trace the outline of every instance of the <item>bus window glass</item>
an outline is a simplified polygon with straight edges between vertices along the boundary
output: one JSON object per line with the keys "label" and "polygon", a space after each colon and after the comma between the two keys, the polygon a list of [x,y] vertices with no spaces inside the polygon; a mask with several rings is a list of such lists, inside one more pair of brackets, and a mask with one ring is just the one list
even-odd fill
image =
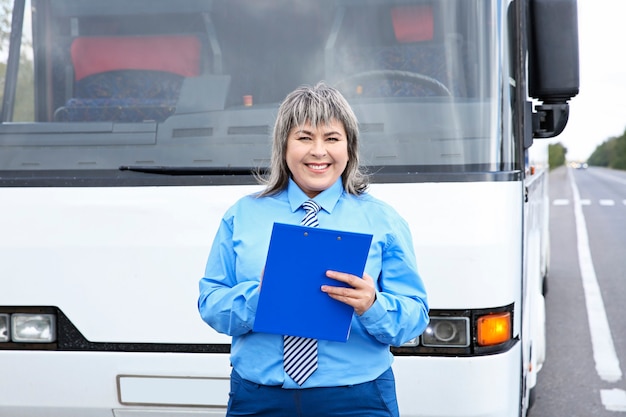
{"label": "bus window glass", "polygon": [[[489,2],[474,0],[422,0],[395,2],[334,0],[307,1],[301,0],[192,0],[179,4],[163,0],[154,0],[147,9],[140,2],[113,0],[105,6],[100,2],[72,0],[34,0],[25,8],[17,97],[3,101],[15,110],[0,128],[0,146],[7,150],[0,159],[0,170],[116,170],[121,166],[155,166],[250,170],[267,166],[273,119],[280,101],[297,86],[324,81],[341,89],[353,106],[361,124],[364,162],[375,171],[493,171],[510,169],[514,164],[511,145],[502,143],[500,98],[497,93],[502,76],[500,50],[495,33],[500,28],[492,23],[498,19]],[[7,37],[2,44],[2,58],[7,68]],[[31,15],[38,29],[32,32]]]}
{"label": "bus window glass", "polygon": [[[15,39],[20,40],[19,51],[15,51],[17,59],[13,68],[7,73],[12,20],[13,14],[13,5],[5,0],[0,3],[2,10],[2,15],[0,19],[0,80],[2,80],[0,94],[3,104],[8,96],[13,97],[6,101],[3,113],[10,121],[21,122],[32,122],[34,118],[34,65],[33,56],[32,25],[29,0],[25,0],[23,19],[19,24],[22,29],[22,37],[14,36]],[[12,87],[7,91],[8,86]]]}

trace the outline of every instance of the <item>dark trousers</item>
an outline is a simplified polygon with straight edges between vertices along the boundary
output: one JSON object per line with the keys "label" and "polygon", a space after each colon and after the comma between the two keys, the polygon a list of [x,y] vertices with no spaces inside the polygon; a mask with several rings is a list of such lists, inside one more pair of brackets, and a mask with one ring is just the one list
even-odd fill
{"label": "dark trousers", "polygon": [[231,391],[229,397],[227,417],[244,416],[267,417],[328,417],[332,416],[375,417],[399,417],[394,376],[391,368],[373,381],[349,386],[297,389],[284,389],[279,386],[267,386],[254,383],[243,379],[233,370],[231,376]]}

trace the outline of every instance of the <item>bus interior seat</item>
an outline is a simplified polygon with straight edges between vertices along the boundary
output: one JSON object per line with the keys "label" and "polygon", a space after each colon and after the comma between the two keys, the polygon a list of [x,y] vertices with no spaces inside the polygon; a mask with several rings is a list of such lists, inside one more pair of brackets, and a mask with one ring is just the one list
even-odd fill
{"label": "bus interior seat", "polygon": [[74,94],[55,114],[55,121],[110,121],[121,122],[162,121],[174,113],[184,78],[200,76],[201,43],[196,36],[180,36],[89,37],[74,38],[70,50],[74,73]]}
{"label": "bus interior seat", "polygon": [[[463,85],[453,82],[453,69],[448,66],[444,43],[436,39],[432,7],[428,5],[404,5],[391,7],[389,16],[390,36],[391,41],[383,45],[363,47],[352,44],[339,50],[335,60],[336,69],[342,79],[349,79],[350,75],[375,70],[390,70],[389,76],[365,80],[355,87],[352,94],[364,97],[433,97],[442,95],[441,89],[429,87],[427,83],[419,83],[393,78],[390,71],[399,71],[419,74],[435,79],[451,91],[452,95],[463,95]],[[458,53],[458,49],[452,53]]]}

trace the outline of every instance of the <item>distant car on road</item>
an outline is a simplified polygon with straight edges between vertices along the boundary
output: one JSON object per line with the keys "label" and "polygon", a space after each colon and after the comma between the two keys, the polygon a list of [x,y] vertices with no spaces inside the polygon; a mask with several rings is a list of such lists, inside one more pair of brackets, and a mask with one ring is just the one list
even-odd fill
{"label": "distant car on road", "polygon": [[577,169],[586,169],[588,168],[588,164],[585,162],[573,161],[575,162],[570,162],[570,167]]}

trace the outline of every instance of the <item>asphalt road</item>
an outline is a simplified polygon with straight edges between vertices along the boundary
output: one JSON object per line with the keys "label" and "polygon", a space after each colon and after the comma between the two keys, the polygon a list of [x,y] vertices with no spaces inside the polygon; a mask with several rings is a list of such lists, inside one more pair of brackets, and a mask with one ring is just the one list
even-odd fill
{"label": "asphalt road", "polygon": [[626,417],[626,335],[626,172],[592,167],[588,169],[575,169],[560,167],[550,173],[551,220],[551,259],[546,300],[547,316],[547,347],[546,362],[539,375],[538,384],[535,390],[536,400],[529,417],[586,417],[595,416]]}

